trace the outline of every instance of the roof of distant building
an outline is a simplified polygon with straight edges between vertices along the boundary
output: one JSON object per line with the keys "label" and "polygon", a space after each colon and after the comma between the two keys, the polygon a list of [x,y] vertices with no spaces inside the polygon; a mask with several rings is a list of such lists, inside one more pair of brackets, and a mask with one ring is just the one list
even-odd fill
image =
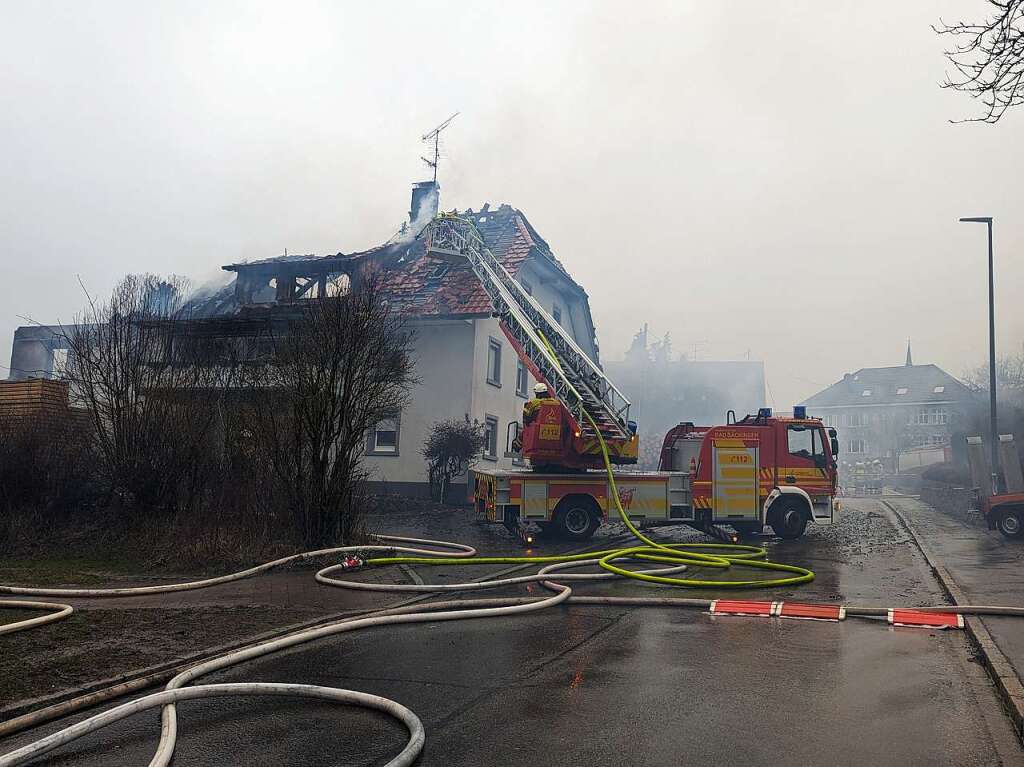
{"label": "roof of distant building", "polygon": [[912,404],[962,401],[974,397],[974,392],[954,377],[933,364],[915,365],[906,364],[898,366],[877,368],[863,368],[853,373],[846,374],[843,379],[809,398],[804,402],[809,408]]}

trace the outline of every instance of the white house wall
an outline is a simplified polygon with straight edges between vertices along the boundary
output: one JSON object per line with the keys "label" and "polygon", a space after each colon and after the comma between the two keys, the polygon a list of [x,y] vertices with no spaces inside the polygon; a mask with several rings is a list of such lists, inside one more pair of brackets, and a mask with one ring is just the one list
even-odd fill
{"label": "white house wall", "polygon": [[[418,326],[415,348],[416,374],[420,381],[411,394],[411,401],[401,412],[397,455],[367,455],[365,460],[376,488],[394,492],[423,495],[427,492],[427,471],[420,450],[430,428],[436,421],[468,417],[484,425],[488,416],[497,418],[497,456],[481,459],[479,467],[508,469],[521,468],[505,457],[509,423],[521,421],[522,407],[527,398],[516,393],[518,356],[494,317],[469,320],[423,321]],[[544,280],[526,263],[516,277],[530,285],[533,295],[550,314],[556,304],[562,311],[562,323],[584,351],[593,357],[596,353],[593,340],[588,334],[582,298],[574,294],[566,295],[554,289],[552,282]],[[500,386],[488,382],[488,347],[492,339],[501,346],[501,367]],[[451,500],[466,498],[467,475],[455,480]],[[526,394],[531,397],[535,379],[528,372]]]}
{"label": "white house wall", "polygon": [[364,460],[373,482],[384,483],[378,488],[401,493],[422,493],[426,490],[427,474],[426,465],[420,451],[430,429],[435,422],[452,418],[463,419],[468,412],[471,417],[471,377],[468,372],[474,369],[474,320],[456,320],[451,321],[425,322],[416,326],[416,338],[414,351],[415,375],[420,381],[411,393],[411,401],[400,413],[397,454],[388,455],[366,455]]}

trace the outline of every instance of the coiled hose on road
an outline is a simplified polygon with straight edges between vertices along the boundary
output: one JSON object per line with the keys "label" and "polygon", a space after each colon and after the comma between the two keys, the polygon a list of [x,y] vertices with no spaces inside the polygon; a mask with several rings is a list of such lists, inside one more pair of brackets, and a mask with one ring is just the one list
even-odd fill
{"label": "coiled hose on road", "polygon": [[[625,578],[678,587],[746,588],[800,584],[813,580],[813,573],[805,568],[766,561],[764,548],[715,544],[661,544],[647,537],[633,525],[620,504],[604,439],[600,440],[612,493],[620,519],[643,545],[582,554],[539,557],[478,557],[474,548],[460,544],[392,536],[378,536],[377,540],[398,545],[349,546],[308,552],[278,559],[234,574],[179,584],[115,589],[59,589],[0,586],[0,593],[30,596],[73,597],[122,597],[199,589],[251,577],[285,564],[327,555],[381,553],[390,555],[366,559],[367,565],[408,564],[543,564],[536,574],[457,584],[381,584],[342,580],[332,576],[347,565],[332,565],[319,570],[315,579],[327,585],[353,589],[410,592],[458,592],[538,582],[554,593],[548,597],[480,599],[442,601],[381,611],[370,616],[339,621],[268,640],[197,664],[174,676],[163,691],[135,699],[0,756],[0,767],[16,767],[141,711],[161,707],[161,735],[149,767],[166,767],[172,761],[177,737],[176,702],[213,696],[270,695],[310,698],[375,709],[398,719],[410,733],[405,747],[388,762],[389,767],[412,765],[422,750],[426,738],[421,720],[411,711],[393,700],[355,691],[301,684],[257,683],[190,685],[201,677],[291,647],[352,631],[402,624],[508,616],[534,612],[568,602],[591,605],[684,607],[707,609],[711,600],[661,597],[576,597],[566,582],[592,581]],[[766,580],[712,580],[674,577],[691,566],[725,569],[737,566],[794,574]],[[69,604],[0,600],[0,607],[49,610],[49,614],[5,625],[0,633],[26,629],[64,618],[73,611]],[[926,609],[982,614],[1024,615],[1024,608],[952,607],[944,605]],[[623,563],[638,560],[668,565],[654,570],[629,570]],[[884,615],[886,608],[846,608],[849,615]],[[604,573],[566,573],[562,570],[597,565]]]}

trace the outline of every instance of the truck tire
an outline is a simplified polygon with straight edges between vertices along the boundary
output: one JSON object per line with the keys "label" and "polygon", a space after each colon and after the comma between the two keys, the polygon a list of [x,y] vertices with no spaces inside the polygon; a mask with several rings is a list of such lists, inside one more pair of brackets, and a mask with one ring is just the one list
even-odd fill
{"label": "truck tire", "polygon": [[1001,534],[1007,538],[1014,539],[1024,537],[1024,508],[1018,507],[1011,507],[1001,512],[997,520],[996,525]]}
{"label": "truck tire", "polygon": [[600,511],[595,501],[587,495],[574,495],[562,499],[556,507],[552,523],[548,529],[559,537],[570,541],[584,541],[590,539],[600,524]]}
{"label": "truck tire", "polygon": [[799,499],[783,497],[772,504],[769,513],[769,523],[776,535],[785,540],[795,540],[803,536],[807,525],[807,514],[806,503]]}

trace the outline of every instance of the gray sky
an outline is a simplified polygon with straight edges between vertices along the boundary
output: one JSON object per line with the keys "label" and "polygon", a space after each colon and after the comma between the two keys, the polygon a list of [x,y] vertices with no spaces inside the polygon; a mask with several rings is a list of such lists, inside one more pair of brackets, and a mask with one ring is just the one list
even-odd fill
{"label": "gray sky", "polygon": [[765,359],[773,404],[784,408],[858,367],[901,363],[909,335],[917,362],[935,362],[956,375],[984,360],[987,348],[984,228],[955,222],[962,214],[996,217],[998,343],[1001,353],[1020,350],[1024,338],[1022,186],[1024,109],[1009,112],[999,126],[947,124],[973,108],[965,96],[940,90],[943,44],[928,24],[981,13],[981,1],[570,3],[316,2],[32,3],[3,0],[0,4],[0,178],[0,364],[9,363],[11,333],[25,315],[45,323],[70,320],[84,299],[77,279],[101,295],[126,271],[178,272],[201,282],[215,277],[224,263],[282,253],[351,251],[380,243],[393,233],[407,212],[410,182],[426,177],[418,136],[457,110],[463,112],[444,136],[442,207],[508,202],[522,209],[589,294],[604,356],[618,358],[644,320],[658,333],[671,331],[677,352],[697,348],[699,358]]}

